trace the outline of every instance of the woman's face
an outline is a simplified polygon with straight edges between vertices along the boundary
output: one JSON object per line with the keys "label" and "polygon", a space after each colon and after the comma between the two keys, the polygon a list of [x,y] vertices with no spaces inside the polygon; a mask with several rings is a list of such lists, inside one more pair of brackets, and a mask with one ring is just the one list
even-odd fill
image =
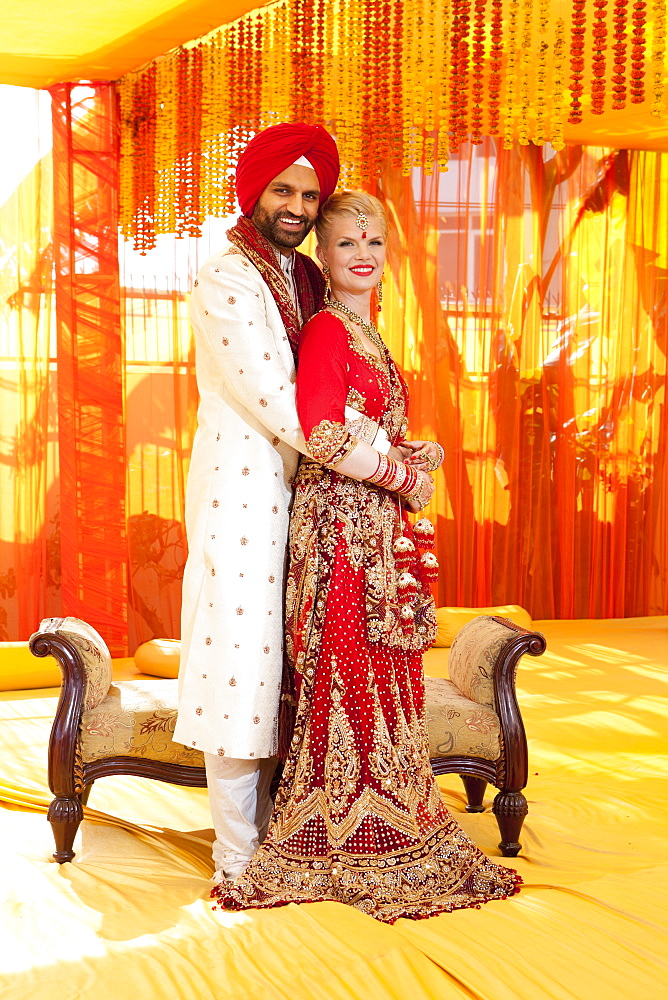
{"label": "woman's face", "polygon": [[322,263],[328,265],[330,272],[330,282],[334,299],[340,292],[355,296],[371,290],[381,278],[386,256],[386,242],[380,221],[372,217],[369,221],[369,227],[364,233],[357,225],[354,217],[342,214],[334,218],[326,246],[317,246],[317,254]]}

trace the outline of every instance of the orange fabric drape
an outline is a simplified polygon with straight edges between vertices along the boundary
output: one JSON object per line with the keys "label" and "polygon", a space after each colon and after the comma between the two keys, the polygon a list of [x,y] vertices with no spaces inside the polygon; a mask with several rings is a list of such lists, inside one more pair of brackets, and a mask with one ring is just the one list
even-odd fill
{"label": "orange fabric drape", "polygon": [[[441,603],[468,605],[520,602],[536,617],[624,616],[666,612],[668,586],[667,417],[665,398],[668,255],[668,158],[663,154],[568,147],[559,153],[530,146],[500,149],[487,139],[482,146],[461,148],[445,174],[416,171],[409,177],[386,165],[375,188],[388,205],[395,235],[386,275],[381,326],[410,383],[413,433],[441,439],[447,454],[430,510],[438,529]],[[199,264],[224,239],[225,220],[209,220],[202,239],[159,237],[157,248],[144,257],[121,245],[119,298],[110,226],[97,219],[114,190],[104,146],[111,88],[85,88],[71,95],[72,124],[85,148],[69,159],[72,195],[66,262],[59,253],[58,283],[69,282],[77,296],[70,317],[61,309],[56,343],[50,219],[50,157],[43,157],[1,209],[2,377],[0,384],[0,639],[26,639],[45,614],[99,612],[97,624],[119,653],[154,635],[178,637],[180,584],[186,552],[183,528],[183,497],[197,404],[186,296]],[[68,563],[69,583],[61,589],[60,562]],[[56,392],[56,352],[63,382]]]}
{"label": "orange fabric drape", "polygon": [[125,476],[125,429],[123,407],[123,355],[121,329],[117,226],[118,214],[118,109],[114,84],[73,85],[62,84],[52,87],[54,188],[54,269],[56,308],[61,516],[61,594],[64,613],[89,621],[104,637],[113,655],[124,655],[127,644]]}
{"label": "orange fabric drape", "polygon": [[606,151],[571,146],[559,153],[530,146],[503,150],[487,140],[483,148],[461,151],[446,175],[416,175],[406,180],[387,170],[379,183],[398,230],[385,323],[386,335],[409,376],[414,400],[412,432],[440,438],[447,451],[435,505],[441,566],[440,602],[457,605],[524,604],[536,618],[605,617],[662,613],[668,600],[668,484],[666,474],[668,419],[665,402],[668,157],[639,151],[604,155]]}

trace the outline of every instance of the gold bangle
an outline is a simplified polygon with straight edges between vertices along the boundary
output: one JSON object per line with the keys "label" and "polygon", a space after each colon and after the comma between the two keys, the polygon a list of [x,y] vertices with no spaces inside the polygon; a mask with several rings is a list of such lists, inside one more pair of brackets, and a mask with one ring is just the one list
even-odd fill
{"label": "gold bangle", "polygon": [[439,452],[439,456],[437,460],[430,460],[429,471],[434,471],[440,467],[444,460],[445,455],[443,447],[437,442],[429,442],[435,445]]}

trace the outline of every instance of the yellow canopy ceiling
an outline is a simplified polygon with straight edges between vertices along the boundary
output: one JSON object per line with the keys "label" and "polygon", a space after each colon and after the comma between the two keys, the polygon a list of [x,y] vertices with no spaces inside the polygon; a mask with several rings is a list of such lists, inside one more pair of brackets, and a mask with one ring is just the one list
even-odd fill
{"label": "yellow canopy ceiling", "polygon": [[122,0],[2,0],[0,15],[0,83],[45,88],[56,82],[83,79],[112,80],[179,45],[189,41],[266,4],[266,0]]}
{"label": "yellow canopy ceiling", "polygon": [[[83,79],[114,80],[182,44],[193,40],[259,7],[267,6],[270,0],[96,0],[2,0],[0,12],[0,83],[42,88],[58,82]],[[668,150],[668,119],[652,117],[650,93],[643,104],[599,116],[591,114],[585,93],[583,122],[579,125],[565,125],[564,136],[567,142]],[[590,24],[595,0],[587,0],[587,17]]]}

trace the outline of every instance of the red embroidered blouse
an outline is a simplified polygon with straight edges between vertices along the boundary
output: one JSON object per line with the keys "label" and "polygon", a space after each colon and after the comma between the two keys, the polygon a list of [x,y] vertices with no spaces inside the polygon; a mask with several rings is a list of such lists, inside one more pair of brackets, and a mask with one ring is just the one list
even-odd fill
{"label": "red embroidered blouse", "polygon": [[304,326],[300,337],[296,386],[296,400],[299,419],[311,454],[323,464],[335,464],[343,459],[357,443],[357,439],[346,430],[345,406],[351,407],[384,428],[393,444],[401,437],[404,430],[407,393],[404,381],[387,351],[380,361],[367,352],[357,340],[351,328],[335,315],[323,309]]}

